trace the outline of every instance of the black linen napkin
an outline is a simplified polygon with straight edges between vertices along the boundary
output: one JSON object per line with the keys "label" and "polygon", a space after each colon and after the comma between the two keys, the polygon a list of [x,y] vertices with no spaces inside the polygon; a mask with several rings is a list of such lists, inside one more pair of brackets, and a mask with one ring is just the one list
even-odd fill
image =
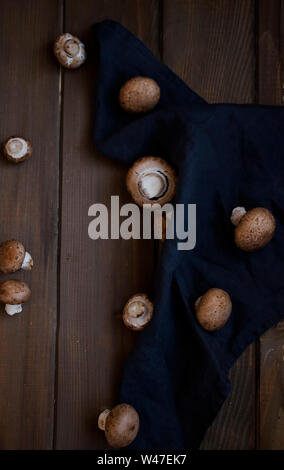
{"label": "black linen napkin", "polygon": [[[157,277],[154,317],[140,336],[127,362],[121,383],[118,401],[132,404],[139,412],[141,424],[140,432],[129,448],[143,450],[166,450],[193,449],[198,447],[207,428],[212,422],[230,390],[228,371],[245,348],[261,334],[281,319],[283,306],[284,218],[284,107],[227,104],[209,105],[191,90],[171,71],[154,57],[144,44],[118,23],[107,21],[93,26],[99,50],[99,65],[95,106],[94,140],[99,150],[108,156],[131,165],[140,156],[153,155],[166,159],[178,172],[178,182],[175,203],[197,204],[197,243],[193,251],[178,251],[176,240],[169,240],[165,243]],[[243,206],[248,210],[254,207],[264,206],[273,213],[277,224],[275,236],[268,246],[254,253],[243,252],[235,246],[233,235],[234,228],[230,221],[231,210],[237,206]],[[136,75],[148,76],[157,81],[161,89],[161,100],[154,110],[144,115],[135,116],[126,114],[118,104],[118,91],[125,81]],[[233,308],[230,319],[221,330],[210,333],[202,329],[195,318],[194,305],[196,299],[211,287],[218,287],[228,292],[232,300]]]}

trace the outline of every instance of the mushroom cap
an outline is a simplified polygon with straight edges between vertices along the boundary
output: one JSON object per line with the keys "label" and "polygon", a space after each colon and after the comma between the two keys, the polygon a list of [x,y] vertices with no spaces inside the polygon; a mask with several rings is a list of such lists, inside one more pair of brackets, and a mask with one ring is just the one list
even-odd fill
{"label": "mushroom cap", "polygon": [[28,301],[31,295],[31,291],[27,283],[19,280],[8,280],[0,283],[0,302],[5,303],[3,304],[17,305]]}
{"label": "mushroom cap", "polygon": [[144,329],[151,319],[153,314],[153,303],[151,302],[146,294],[135,294],[128,300],[124,307],[123,314],[122,318],[125,326],[131,329],[136,331],[140,331]]}
{"label": "mushroom cap", "polygon": [[215,331],[223,327],[227,321],[231,313],[232,305],[230,297],[228,293],[221,289],[217,288],[211,288],[202,296],[197,300],[195,306],[196,312],[196,316],[198,321],[203,328],[208,331]]}
{"label": "mushroom cap", "polygon": [[14,163],[19,163],[24,161],[31,157],[32,153],[32,146],[31,142],[27,139],[23,137],[19,136],[10,136],[2,145],[2,152],[6,158],[10,161]]}
{"label": "mushroom cap", "polygon": [[247,212],[241,219],[234,232],[235,244],[242,250],[250,252],[260,249],[267,245],[270,241],[275,233],[276,223],[274,218],[270,211],[262,207],[257,207]]}
{"label": "mushroom cap", "polygon": [[117,449],[128,446],[132,442],[133,442],[137,435],[139,430],[139,416],[137,412],[131,405],[125,404],[119,404],[113,408],[106,418],[105,427],[105,436],[109,445]]}
{"label": "mushroom cap", "polygon": [[171,200],[175,194],[176,180],[175,170],[164,160],[158,157],[148,156],[137,160],[128,171],[126,178],[126,185],[129,192],[136,203],[141,206],[144,204],[150,204],[152,205],[156,203],[163,205]]}
{"label": "mushroom cap", "polygon": [[160,88],[156,81],[147,77],[139,76],[132,78],[125,83],[120,90],[119,94],[119,98],[120,106],[127,112],[132,114],[135,113],[143,113],[149,111],[155,107],[159,101],[160,97]]}
{"label": "mushroom cap", "polygon": [[23,245],[20,241],[14,240],[8,240],[0,245],[0,271],[4,273],[12,273],[20,269],[23,263],[25,256],[26,251]]}
{"label": "mushroom cap", "polygon": [[54,53],[57,59],[61,65],[69,69],[73,69],[77,68],[85,62],[86,58],[86,52],[84,44],[76,37],[68,33],[66,33],[61,35],[55,40],[54,45]]}

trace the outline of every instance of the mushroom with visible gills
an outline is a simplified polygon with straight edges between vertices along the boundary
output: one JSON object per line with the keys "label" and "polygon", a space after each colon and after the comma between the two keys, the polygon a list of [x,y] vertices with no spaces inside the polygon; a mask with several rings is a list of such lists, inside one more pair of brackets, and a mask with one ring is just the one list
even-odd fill
{"label": "mushroom with visible gills", "polygon": [[132,330],[139,331],[143,330],[152,318],[153,310],[153,303],[151,302],[146,294],[135,294],[129,299],[124,307],[123,314],[122,318],[125,326]]}
{"label": "mushroom with visible gills", "polygon": [[208,331],[214,331],[218,330],[224,326],[228,319],[231,313],[232,309],[232,305],[231,300],[229,294],[225,291],[221,289],[217,288],[210,288],[205,294],[198,298],[195,304],[196,316],[198,321],[202,328]]}
{"label": "mushroom with visible gills", "polygon": [[105,436],[107,441],[110,446],[117,449],[125,447],[132,443],[138,434],[139,428],[139,416],[136,410],[131,405],[125,404],[116,405],[112,410],[105,409],[98,417],[98,427],[105,432]]}
{"label": "mushroom with visible gills", "polygon": [[61,35],[55,40],[54,45],[54,53],[57,59],[62,66],[69,69],[74,69],[79,67],[85,62],[86,58],[86,53],[84,44],[76,37],[68,33],[66,33]]}
{"label": "mushroom with visible gills", "polygon": [[22,311],[22,304],[27,301],[28,301],[31,295],[31,291],[27,283],[19,280],[8,280],[0,283],[0,302],[5,303],[5,310],[7,314],[11,316]]}
{"label": "mushroom with visible gills", "polygon": [[9,240],[0,244],[0,271],[4,273],[11,273],[15,272],[20,269],[27,270],[31,270],[33,266],[33,260],[31,256],[25,249],[24,245],[20,241],[16,240]]}
{"label": "mushroom with visible gills", "polygon": [[128,171],[126,178],[126,185],[129,192],[136,203],[141,206],[144,204],[148,204],[152,205],[156,203],[163,205],[170,201],[174,197],[176,184],[176,177],[174,169],[164,160],[158,157],[149,156],[138,159]]}
{"label": "mushroom with visible gills", "polygon": [[147,77],[140,76],[132,78],[125,83],[120,90],[119,95],[119,102],[121,107],[127,112],[131,114],[142,113],[148,112],[152,109],[158,104],[160,97],[160,88],[156,81]]}
{"label": "mushroom with visible gills", "polygon": [[234,240],[237,247],[244,251],[251,252],[258,250],[266,246],[270,242],[274,235],[276,227],[275,218],[268,209],[261,207],[253,208],[247,212],[244,207],[236,207],[232,212],[231,221],[236,227],[234,233]]}
{"label": "mushroom with visible gills", "polygon": [[5,157],[11,162],[15,163],[19,163],[24,161],[31,157],[32,153],[32,146],[31,142],[27,139],[23,137],[17,136],[10,136],[2,145],[2,152]]}

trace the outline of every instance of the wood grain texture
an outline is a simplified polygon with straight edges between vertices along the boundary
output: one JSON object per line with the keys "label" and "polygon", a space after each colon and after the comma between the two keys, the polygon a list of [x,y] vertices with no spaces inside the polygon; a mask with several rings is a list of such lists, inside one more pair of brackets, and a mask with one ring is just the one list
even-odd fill
{"label": "wood grain texture", "polygon": [[199,94],[208,102],[251,103],[254,99],[255,91],[254,20],[254,0],[178,0],[174,1],[164,0],[163,5],[164,16],[163,27],[163,60],[168,64]]}
{"label": "wood grain texture", "polygon": [[57,301],[57,230],[58,174],[59,110],[58,92],[59,82],[59,70],[53,57],[50,42],[60,28],[59,3],[55,0],[44,3],[33,0],[26,0],[24,9],[21,0],[3,0],[1,4],[0,29],[0,52],[1,62],[0,85],[0,118],[1,122],[0,141],[5,140],[8,136],[17,134],[29,137],[33,145],[33,156],[26,162],[16,165],[6,162],[2,156],[0,162],[1,221],[0,226],[0,241],[16,237],[22,241],[34,258],[34,268],[31,273],[22,271],[12,275],[0,275],[0,281],[9,278],[23,279],[29,283],[32,289],[32,298],[24,307],[23,312],[13,317],[0,312],[0,449],[47,449],[52,447],[53,428],[56,311]]}
{"label": "wood grain texture", "polygon": [[[34,257],[35,265],[32,272],[19,272],[12,276],[0,275],[0,281],[12,277],[27,281],[32,289],[32,298],[21,314],[11,318],[0,311],[0,449],[106,449],[105,437],[96,427],[97,413],[105,406],[113,406],[123,366],[136,336],[124,328],[118,315],[129,296],[138,291],[151,292],[156,252],[154,244],[148,241],[99,240],[94,242],[88,238],[88,208],[94,201],[109,205],[111,194],[119,195],[122,203],[131,201],[125,189],[126,169],[99,154],[92,142],[93,103],[96,66],[90,60],[79,70],[61,72],[52,54],[52,41],[63,29],[77,35],[89,44],[91,23],[108,18],[120,21],[136,34],[198,93],[210,102],[253,103],[258,95],[261,104],[284,104],[284,0],[123,0],[24,0],[6,0],[2,0],[0,22],[0,95],[1,141],[13,134],[22,134],[31,139],[34,149],[33,158],[17,167],[0,158],[1,217],[0,242],[13,237],[21,239]],[[283,322],[263,336],[259,342],[244,353],[231,372],[232,392],[206,436],[201,449],[284,449],[284,327]]]}
{"label": "wood grain texture", "polygon": [[268,2],[264,0],[259,0],[258,5],[258,79],[259,87],[258,91],[260,104],[275,105],[284,105],[284,4],[283,0],[276,0],[272,2]]}
{"label": "wood grain texture", "polygon": [[[259,415],[258,444],[260,449],[284,449],[284,338],[284,322],[281,322],[262,337],[260,341],[259,400]],[[273,2],[268,2],[260,0],[258,10],[259,31],[258,44],[258,62],[259,104],[284,105],[284,0],[277,0]]]}
{"label": "wood grain texture", "polygon": [[[184,79],[186,83],[209,102],[223,102],[250,103],[254,102],[255,92],[255,58],[254,35],[254,1],[219,0],[215,1],[207,0],[179,0],[174,2],[166,0],[163,3],[163,61]],[[209,430],[202,444],[201,449],[252,449],[255,444],[255,349],[252,345],[241,357],[231,372],[232,392],[226,401],[213,425]]]}
{"label": "wood grain texture", "polygon": [[[97,429],[97,414],[103,407],[115,405],[115,398],[124,363],[133,343],[134,335],[122,325],[121,319],[117,318],[129,296],[138,291],[150,292],[153,279],[154,246],[152,241],[94,240],[88,239],[88,207],[94,203],[103,203],[110,207],[110,195],[119,195],[121,203],[130,202],[125,186],[126,169],[99,155],[92,142],[91,134],[93,118],[93,97],[96,68],[90,61],[78,71],[64,72],[63,88],[62,183],[61,271],[60,280],[60,320],[58,358],[57,401],[55,448],[62,449],[106,448],[106,444],[103,433]],[[86,1],[82,2],[67,0],[65,4],[65,30],[73,33],[88,42],[91,24],[106,18],[118,20],[140,37],[154,52],[158,52],[158,1]]]}

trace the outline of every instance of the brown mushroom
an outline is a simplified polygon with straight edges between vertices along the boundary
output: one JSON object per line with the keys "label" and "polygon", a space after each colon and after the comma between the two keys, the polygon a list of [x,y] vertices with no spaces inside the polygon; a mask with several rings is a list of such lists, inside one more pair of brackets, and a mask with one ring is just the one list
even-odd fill
{"label": "brown mushroom", "polygon": [[267,208],[259,207],[252,209],[247,212],[244,207],[238,207],[233,210],[231,218],[232,223],[236,226],[234,233],[234,240],[237,247],[244,251],[251,252],[258,250],[266,246],[270,242],[274,235],[276,227],[275,218]]}
{"label": "brown mushroom", "polygon": [[57,59],[62,66],[69,69],[74,69],[79,67],[85,62],[86,58],[86,53],[84,44],[76,37],[68,33],[60,35],[55,41],[54,46],[54,53]]}
{"label": "brown mushroom", "polygon": [[0,271],[4,273],[11,273],[15,272],[20,269],[27,270],[31,270],[33,266],[33,260],[31,256],[25,249],[24,245],[20,241],[16,240],[9,240],[0,244]]}
{"label": "brown mushroom", "polygon": [[151,302],[146,294],[135,294],[128,300],[124,307],[122,319],[126,327],[136,331],[140,331],[144,329],[151,319],[153,312],[153,303]]}
{"label": "brown mushroom", "polygon": [[132,114],[135,113],[143,113],[149,111],[155,107],[159,101],[160,97],[160,88],[156,81],[150,78],[146,77],[139,76],[132,78],[125,83],[120,90],[119,94],[119,98],[120,106],[127,112]]}
{"label": "brown mushroom", "polygon": [[32,153],[32,146],[31,142],[27,139],[23,137],[17,136],[10,136],[2,145],[2,152],[5,157],[10,161],[14,163],[19,163],[24,161],[31,157]]}
{"label": "brown mushroom", "polygon": [[214,331],[218,330],[224,326],[228,319],[231,313],[232,305],[230,297],[228,293],[221,289],[217,288],[210,288],[205,294],[198,298],[195,303],[196,317],[202,328],[208,331]]}
{"label": "brown mushroom", "polygon": [[0,302],[5,303],[5,310],[8,315],[13,315],[22,311],[22,304],[30,299],[31,291],[27,283],[19,280],[8,280],[0,283]]}
{"label": "brown mushroom", "polygon": [[104,410],[98,417],[98,427],[105,432],[105,436],[108,443],[111,447],[118,449],[127,446],[133,442],[137,435],[139,430],[139,416],[136,410],[131,405],[125,404],[119,404],[111,410]]}
{"label": "brown mushroom", "polygon": [[126,178],[126,185],[129,192],[136,203],[141,206],[144,204],[150,204],[152,205],[156,203],[163,205],[171,200],[175,194],[176,180],[175,170],[164,160],[158,157],[149,156],[138,159],[128,171]]}

